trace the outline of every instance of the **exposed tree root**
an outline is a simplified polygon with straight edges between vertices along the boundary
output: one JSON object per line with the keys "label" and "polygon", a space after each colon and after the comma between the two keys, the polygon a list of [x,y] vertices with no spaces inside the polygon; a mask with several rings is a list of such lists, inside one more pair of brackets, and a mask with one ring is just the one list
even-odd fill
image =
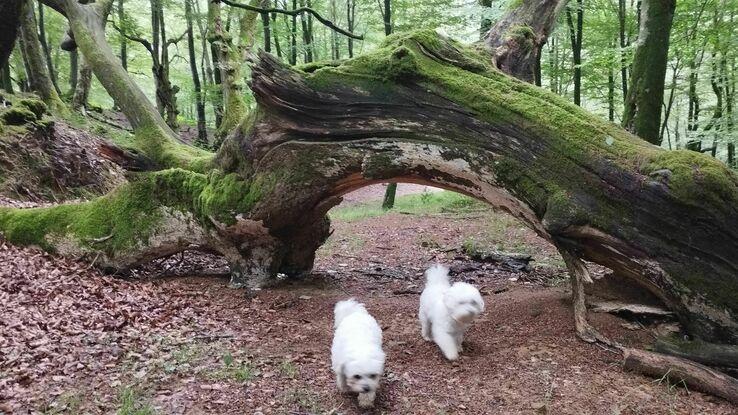
{"label": "exposed tree root", "polygon": [[688,387],[723,398],[734,403],[738,403],[738,380],[725,374],[698,363],[677,357],[635,349],[625,348],[623,368],[659,378],[665,378],[669,383],[674,384],[682,383]]}

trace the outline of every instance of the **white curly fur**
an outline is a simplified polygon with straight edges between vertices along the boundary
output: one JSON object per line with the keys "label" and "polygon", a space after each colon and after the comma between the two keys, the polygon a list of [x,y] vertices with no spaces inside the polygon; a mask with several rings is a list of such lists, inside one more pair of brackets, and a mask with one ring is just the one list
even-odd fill
{"label": "white curly fur", "polygon": [[335,330],[332,347],[332,368],[336,376],[337,387],[342,391],[358,393],[359,406],[364,407],[372,407],[384,368],[385,355],[382,349],[382,331],[375,319],[370,315],[362,304],[353,299],[337,302],[334,311],[335,317],[334,324]]}
{"label": "white curly fur", "polygon": [[465,331],[476,317],[484,311],[484,302],[477,288],[467,283],[461,282],[450,284],[448,275],[449,269],[438,264],[426,270],[426,285],[420,297],[419,317],[421,325],[422,337],[426,340],[435,342],[448,360],[456,360],[462,350],[462,344]]}

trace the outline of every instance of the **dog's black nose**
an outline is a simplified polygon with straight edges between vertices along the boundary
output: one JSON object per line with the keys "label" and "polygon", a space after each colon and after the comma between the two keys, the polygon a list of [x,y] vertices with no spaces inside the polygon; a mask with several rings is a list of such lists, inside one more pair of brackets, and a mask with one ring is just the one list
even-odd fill
{"label": "dog's black nose", "polygon": [[368,386],[363,386],[363,391],[365,392],[369,392],[371,388]]}

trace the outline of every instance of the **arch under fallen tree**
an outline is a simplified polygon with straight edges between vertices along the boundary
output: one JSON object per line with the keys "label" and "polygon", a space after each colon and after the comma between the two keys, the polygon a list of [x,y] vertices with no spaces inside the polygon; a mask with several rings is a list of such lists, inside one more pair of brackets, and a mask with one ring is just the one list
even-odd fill
{"label": "arch under fallen tree", "polygon": [[[251,85],[259,106],[227,140],[207,170],[200,160],[197,171],[173,169],[144,174],[111,194],[83,204],[24,210],[0,209],[0,229],[11,242],[37,245],[67,255],[85,255],[103,267],[123,269],[189,248],[220,252],[230,261],[234,284],[263,284],[279,272],[292,276],[311,270],[315,251],[330,233],[326,212],[338,202],[341,194],[375,181],[395,180],[428,182],[476,197],[512,214],[559,248],[574,279],[575,308],[583,311],[582,285],[588,278],[582,259],[602,264],[658,295],[680,318],[686,330],[706,340],[738,344],[738,177],[719,162],[700,153],[662,150],[550,93],[510,77],[494,68],[485,52],[459,44],[430,30],[391,36],[378,51],[339,63],[307,65],[296,69],[283,65],[265,53],[254,64]],[[583,320],[576,323],[584,337],[596,337]]]}

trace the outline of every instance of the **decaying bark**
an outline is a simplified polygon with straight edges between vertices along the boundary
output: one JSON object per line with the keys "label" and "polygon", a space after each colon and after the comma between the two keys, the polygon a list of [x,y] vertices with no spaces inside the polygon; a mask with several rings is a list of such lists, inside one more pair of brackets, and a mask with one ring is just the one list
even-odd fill
{"label": "decaying bark", "polygon": [[[68,255],[94,255],[104,267],[125,268],[188,248],[218,251],[231,261],[235,284],[261,284],[279,273],[298,275],[311,270],[315,250],[330,233],[326,213],[345,193],[373,183],[391,181],[433,184],[478,198],[516,217],[573,258],[594,261],[636,281],[663,300],[674,311],[687,331],[703,339],[726,343],[738,342],[738,302],[733,294],[738,282],[738,177],[718,161],[701,154],[685,151],[665,152],[547,92],[504,75],[490,65],[488,58],[429,30],[394,36],[375,52],[309,73],[288,67],[263,53],[253,68],[251,86],[259,106],[248,123],[231,135],[219,152],[214,171],[207,175],[179,169],[151,173],[106,197],[79,206],[33,210],[0,210],[0,227],[12,242],[40,244]],[[574,274],[582,282],[587,276]]]}
{"label": "decaying bark", "polygon": [[568,3],[564,0],[522,0],[490,29],[484,38],[484,45],[493,53],[494,64],[502,71],[522,80],[535,84],[541,81],[536,77],[540,75],[540,59],[541,49],[554,28],[556,19],[561,9]]}
{"label": "decaying bark", "polygon": [[738,347],[719,344],[714,344],[701,341],[692,341],[664,338],[660,338],[655,345],[655,351],[661,353],[692,360],[696,362],[711,366],[734,368],[738,368]]}
{"label": "decaying bark", "polygon": [[727,375],[691,361],[676,357],[634,349],[625,349],[624,354],[624,368],[647,374],[657,378],[662,378],[671,385],[685,386],[720,397],[734,403],[738,403],[738,380]]}

